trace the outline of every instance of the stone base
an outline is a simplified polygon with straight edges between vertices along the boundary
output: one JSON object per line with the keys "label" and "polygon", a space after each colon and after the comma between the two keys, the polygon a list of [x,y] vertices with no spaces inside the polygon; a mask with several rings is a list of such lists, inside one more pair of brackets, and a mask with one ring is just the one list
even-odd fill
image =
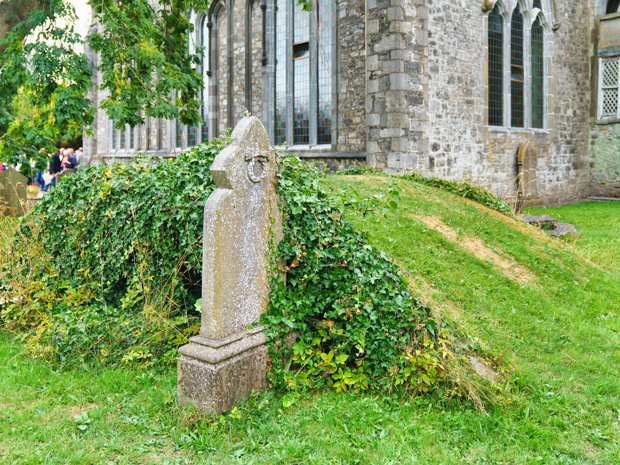
{"label": "stone base", "polygon": [[264,389],[267,385],[268,351],[265,345],[266,339],[261,328],[255,328],[221,340],[213,340],[200,336],[192,337],[189,343],[179,349],[181,356],[178,362],[178,380],[179,402],[194,405],[205,412],[220,413],[230,410],[237,402],[247,399],[251,392]]}

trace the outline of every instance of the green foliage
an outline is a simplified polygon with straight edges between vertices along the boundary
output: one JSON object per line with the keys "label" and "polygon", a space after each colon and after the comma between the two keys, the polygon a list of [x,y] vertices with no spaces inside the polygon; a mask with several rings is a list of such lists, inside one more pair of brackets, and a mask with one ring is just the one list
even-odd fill
{"label": "green foliage", "polygon": [[509,215],[513,214],[512,210],[506,202],[500,198],[481,188],[462,182],[449,181],[437,178],[423,176],[416,173],[413,173],[403,176],[403,178],[412,180],[417,183],[442,189],[449,192],[471,200],[475,201],[500,212]]}
{"label": "green foliage", "polygon": [[62,365],[96,361],[151,363],[155,358],[175,357],[174,350],[196,331],[197,315],[193,305],[200,296],[202,261],[202,209],[213,188],[209,167],[225,141],[217,140],[174,158],[156,162],[144,158],[131,165],[121,164],[93,167],[64,178],[62,183],[43,199],[24,221],[14,249],[14,262],[3,280],[19,298],[1,313],[6,324],[31,331],[32,351],[50,355]]}
{"label": "green foliage", "polygon": [[90,37],[90,45],[100,56],[99,68],[102,72],[102,88],[109,90],[109,96],[100,104],[121,128],[126,124],[134,126],[144,123],[144,116],[172,119],[179,118],[185,125],[200,122],[200,105],[199,100],[203,86],[202,75],[198,66],[201,62],[202,49],[198,47],[191,51],[190,34],[195,30],[186,13],[193,10],[198,13],[205,12],[209,0],[165,0],[158,2],[157,8],[148,0],[136,0],[129,2],[117,0],[91,0],[95,15],[102,27]]}
{"label": "green foliage", "polygon": [[[74,139],[81,136],[83,129],[92,122],[93,108],[86,95],[91,86],[91,71],[86,55],[75,51],[81,40],[74,28],[75,14],[73,7],[62,0],[50,1],[47,9],[37,10],[10,32],[4,40],[0,41],[0,135],[0,159],[16,164],[21,163],[29,169],[29,161],[34,160],[39,170],[47,166],[47,155],[60,141]],[[58,27],[58,23],[67,23],[66,27]]]}
{"label": "green foliage", "polygon": [[319,185],[317,169],[294,158],[288,158],[283,161],[278,187],[284,209],[284,237],[279,246],[277,255],[286,273],[286,283],[276,276],[273,280],[270,311],[263,318],[267,325],[273,362],[272,381],[277,385],[293,391],[327,385],[339,391],[375,388],[392,389],[402,384],[411,391],[427,391],[439,383],[445,367],[444,358],[449,356],[444,332],[430,315],[430,311],[412,298],[407,285],[392,262],[383,254],[367,244],[364,238],[350,223],[343,219],[336,205]]}

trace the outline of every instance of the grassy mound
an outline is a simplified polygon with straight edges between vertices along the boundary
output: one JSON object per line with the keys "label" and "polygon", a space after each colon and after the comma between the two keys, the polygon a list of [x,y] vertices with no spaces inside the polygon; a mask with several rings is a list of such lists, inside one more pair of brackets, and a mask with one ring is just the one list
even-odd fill
{"label": "grassy mound", "polygon": [[[582,204],[552,209],[553,216],[580,226],[581,236],[573,245],[553,240],[543,233],[458,196],[413,181],[371,176],[325,178],[323,187],[329,196],[341,197],[344,188],[352,205],[365,205],[368,197],[382,196],[385,205],[395,199],[386,190],[397,190],[400,199],[395,209],[387,208],[385,216],[364,215],[360,209],[344,213],[375,247],[385,252],[407,277],[414,295],[473,336],[470,344],[492,352],[511,373],[509,380],[517,396],[513,403],[481,412],[432,394],[408,399],[375,392],[341,395],[325,389],[300,397],[286,409],[276,395],[260,396],[226,416],[200,419],[175,404],[176,374],[175,368],[138,370],[125,367],[54,371],[48,364],[26,357],[20,339],[0,329],[0,462],[50,464],[81,463],[122,463],[223,464],[227,463],[396,464],[615,464],[620,454],[620,431],[618,427],[620,319],[620,248],[617,231],[620,226],[620,205],[612,203]],[[523,268],[518,281],[498,265],[497,259]]]}
{"label": "grassy mound", "polygon": [[[65,368],[79,365],[128,363],[142,367],[176,362],[176,349],[198,331],[202,247],[203,207],[214,186],[208,169],[225,141],[216,141],[165,161],[139,160],[131,165],[119,164],[91,168],[65,179],[25,218],[10,254],[6,254],[2,284],[5,303],[0,316],[5,326],[25,333],[32,353],[53,361]],[[271,305],[265,318],[273,362],[272,381],[276,386],[297,392],[326,385],[339,391],[402,388],[411,393],[440,389],[452,395],[471,395],[475,390],[461,387],[451,376],[451,366],[467,366],[464,356],[454,348],[448,331],[415,299],[395,265],[341,216],[342,205],[329,197],[319,184],[320,171],[293,157],[281,162],[278,186],[284,217],[284,239],[274,252],[274,263],[281,264],[284,270],[273,269]],[[280,279],[281,270],[287,274],[286,282]],[[482,407],[478,393],[473,398]]]}

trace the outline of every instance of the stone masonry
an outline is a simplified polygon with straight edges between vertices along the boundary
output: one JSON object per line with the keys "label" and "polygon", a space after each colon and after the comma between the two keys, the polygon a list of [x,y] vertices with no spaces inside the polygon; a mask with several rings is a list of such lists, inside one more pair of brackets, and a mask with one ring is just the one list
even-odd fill
{"label": "stone masonry", "polygon": [[[487,20],[490,9],[497,3],[510,12],[519,3],[525,11],[533,11],[534,0],[339,0],[334,7],[333,93],[332,116],[333,135],[331,146],[287,146],[282,154],[294,154],[332,170],[363,162],[391,173],[416,171],[426,175],[471,182],[510,200],[517,197],[518,152],[527,145],[531,160],[520,160],[529,167],[533,187],[525,199],[532,202],[555,203],[574,200],[595,193],[599,195],[620,195],[620,119],[602,124],[597,119],[597,39],[599,19],[606,11],[606,0],[540,0],[544,16],[545,122],[543,129],[488,126],[488,65]],[[213,60],[221,68],[211,76],[211,112],[220,134],[242,117],[246,109],[259,116],[273,140],[275,87],[275,36],[280,26],[275,21],[277,8],[284,8],[285,0],[267,0],[241,1],[221,0],[212,3],[226,5],[213,20],[217,34]],[[150,121],[138,130],[136,148],[112,147],[109,121],[98,111],[94,134],[85,144],[92,158],[126,160],[138,151],[171,156],[186,148],[175,146],[175,123],[164,121]],[[504,88],[506,101],[510,101],[510,73]],[[505,34],[510,34],[509,13],[505,14]],[[99,102],[103,96],[94,90],[92,99]],[[532,65],[525,59],[526,74]]]}

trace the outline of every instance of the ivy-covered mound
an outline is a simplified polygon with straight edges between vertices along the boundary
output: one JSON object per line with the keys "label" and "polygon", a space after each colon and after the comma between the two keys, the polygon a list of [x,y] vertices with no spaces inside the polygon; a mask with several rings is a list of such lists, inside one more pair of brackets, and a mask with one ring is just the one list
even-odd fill
{"label": "ivy-covered mound", "polygon": [[92,167],[67,177],[25,218],[11,254],[3,254],[2,290],[6,300],[13,303],[2,308],[0,323],[27,331],[32,351],[63,364],[128,362],[135,361],[147,366],[157,359],[176,360],[176,348],[198,331],[198,313],[194,308],[200,293],[202,261],[202,231],[204,203],[214,188],[209,170],[214,158],[222,149],[223,141],[217,140],[176,157],[157,162],[145,158],[134,163]]}
{"label": "ivy-covered mound", "polygon": [[273,364],[272,381],[290,390],[327,385],[341,391],[351,389],[385,388],[390,389],[402,384],[414,391],[426,391],[442,377],[448,352],[437,325],[426,308],[413,299],[407,285],[392,262],[382,253],[369,246],[362,235],[342,217],[338,207],[320,186],[318,170],[296,158],[287,158],[282,163],[278,187],[284,214],[284,237],[279,246],[277,256],[286,272],[286,283],[274,274],[270,310],[263,318],[268,328]]}
{"label": "ivy-covered mound", "polygon": [[[198,332],[203,207],[214,186],[208,169],[225,142],[216,140],[173,159],[162,161],[142,160],[131,165],[117,164],[90,168],[63,180],[23,222],[11,254],[4,254],[1,279],[4,302],[0,315],[0,323],[26,333],[32,352],[64,365],[128,362],[142,366],[176,361],[176,348]],[[322,190],[317,169],[292,157],[281,162],[278,187],[284,215],[284,238],[273,252],[274,261],[270,310],[262,318],[266,324],[273,364],[271,375],[273,384],[291,391],[327,386],[338,390],[393,389],[401,385],[411,392],[428,391],[447,377],[447,366],[454,358],[444,329],[430,316],[430,311],[413,299],[406,283],[387,257],[367,244],[363,236],[341,216],[339,204]]]}

